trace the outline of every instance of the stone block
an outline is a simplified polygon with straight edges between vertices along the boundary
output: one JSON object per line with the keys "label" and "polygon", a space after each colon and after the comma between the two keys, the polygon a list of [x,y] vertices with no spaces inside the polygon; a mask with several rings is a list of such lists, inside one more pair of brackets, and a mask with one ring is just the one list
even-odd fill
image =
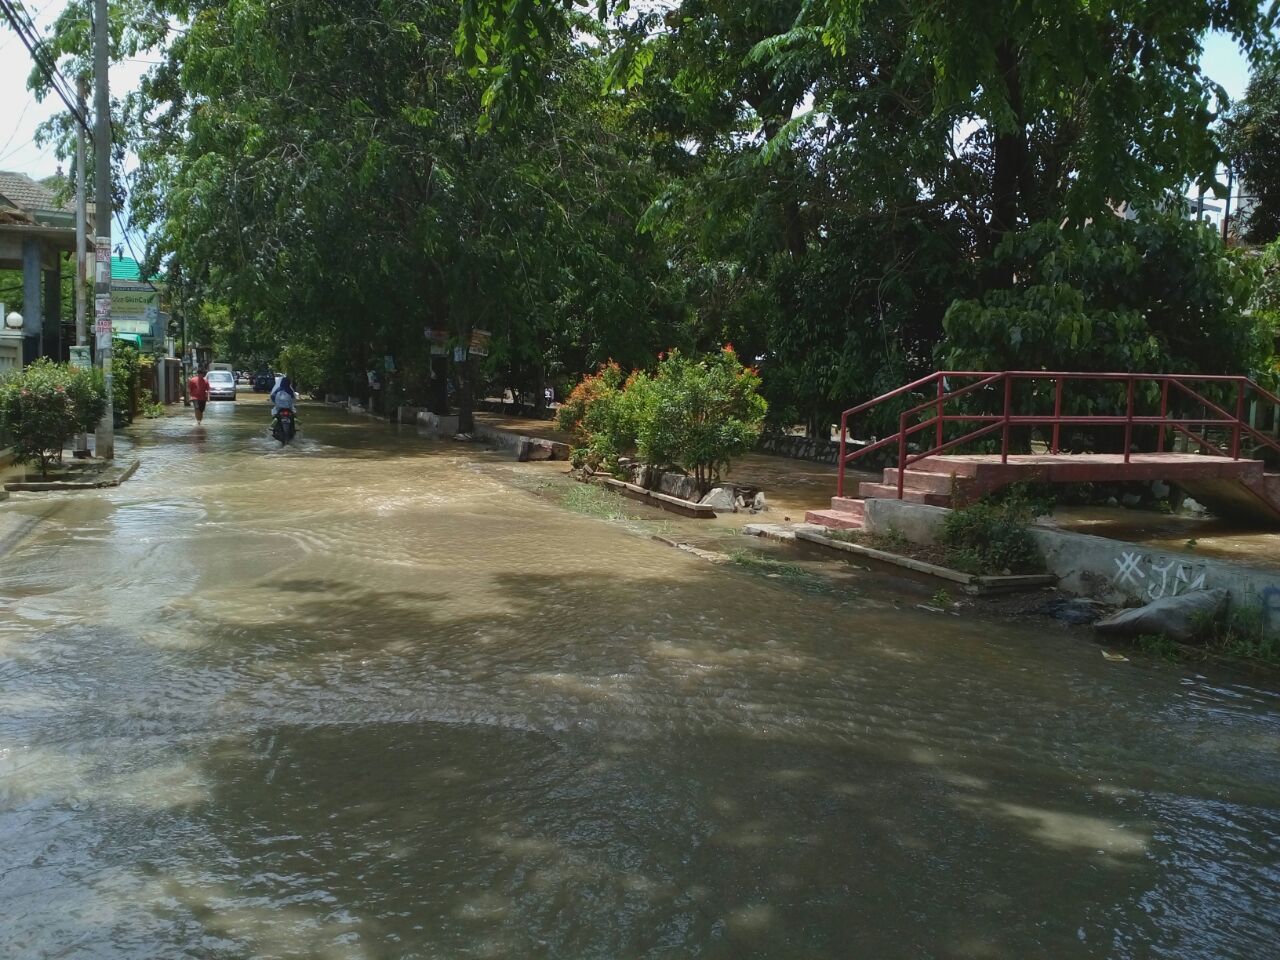
{"label": "stone block", "polygon": [[679,499],[696,502],[699,497],[696,478],[676,473],[664,473],[661,478],[658,487],[659,492]]}
{"label": "stone block", "polygon": [[718,513],[723,512],[737,512],[737,499],[732,488],[716,487],[711,490],[701,499],[700,503],[710,507]]}

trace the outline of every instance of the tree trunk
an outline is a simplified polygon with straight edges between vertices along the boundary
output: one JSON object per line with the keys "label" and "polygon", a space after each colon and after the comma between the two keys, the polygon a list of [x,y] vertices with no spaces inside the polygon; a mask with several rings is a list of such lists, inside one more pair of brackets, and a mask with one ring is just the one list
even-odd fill
{"label": "tree trunk", "polygon": [[1006,129],[997,129],[994,136],[991,217],[986,229],[987,288],[998,288],[1012,286],[1012,268],[991,262],[994,252],[1003,237],[1018,227],[1021,189],[1027,186],[1027,148],[1019,65],[1016,51],[1011,42],[1006,41],[997,48],[997,63],[1007,87],[1009,107],[1013,117],[1013,125]]}
{"label": "tree trunk", "polygon": [[474,379],[473,360],[468,352],[467,357],[459,367],[458,386],[459,432],[469,434],[474,433],[474,402],[473,387]]}

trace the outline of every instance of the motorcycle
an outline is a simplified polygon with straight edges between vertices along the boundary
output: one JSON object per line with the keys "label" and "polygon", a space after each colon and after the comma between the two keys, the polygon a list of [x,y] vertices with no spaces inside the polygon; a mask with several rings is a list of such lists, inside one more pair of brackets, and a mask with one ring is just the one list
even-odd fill
{"label": "motorcycle", "polygon": [[289,444],[296,436],[296,416],[293,410],[286,408],[280,410],[273,420],[272,435],[282,446]]}

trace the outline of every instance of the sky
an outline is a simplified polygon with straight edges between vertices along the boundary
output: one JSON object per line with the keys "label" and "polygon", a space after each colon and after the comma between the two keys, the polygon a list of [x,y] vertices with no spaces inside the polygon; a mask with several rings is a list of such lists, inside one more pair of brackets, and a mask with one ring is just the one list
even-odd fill
{"label": "sky", "polygon": [[[0,26],[0,169],[25,173],[37,179],[55,173],[59,166],[52,144],[41,148],[35,144],[35,132],[39,124],[57,112],[62,103],[53,94],[39,104],[25,86],[32,64],[28,52],[6,23]],[[1229,38],[1211,35],[1206,42],[1202,63],[1208,75],[1223,87],[1234,100],[1243,95],[1248,81],[1248,64]],[[151,64],[136,60],[113,65],[109,78],[114,93],[134,89]],[[27,5],[38,27],[46,29],[65,6],[67,0],[27,0]]]}

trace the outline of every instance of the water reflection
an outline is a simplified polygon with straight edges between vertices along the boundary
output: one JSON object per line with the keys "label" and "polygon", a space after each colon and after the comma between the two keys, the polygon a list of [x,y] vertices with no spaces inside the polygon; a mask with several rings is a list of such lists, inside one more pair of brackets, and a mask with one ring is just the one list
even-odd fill
{"label": "water reflection", "polygon": [[11,956],[400,958],[405,957],[1263,957],[1280,934],[1274,891],[1280,881],[1280,698],[1268,690],[1164,668],[1109,664],[1073,638],[814,596],[698,560],[515,492],[496,479],[507,466],[467,448],[403,437],[323,409],[306,411],[305,443],[276,456],[262,441],[264,409],[249,403],[206,424],[203,450],[178,419],[143,429],[144,468],[130,485],[50,511],[38,496],[3,505],[0,516],[28,523],[0,562],[0,911],[0,946]]}

